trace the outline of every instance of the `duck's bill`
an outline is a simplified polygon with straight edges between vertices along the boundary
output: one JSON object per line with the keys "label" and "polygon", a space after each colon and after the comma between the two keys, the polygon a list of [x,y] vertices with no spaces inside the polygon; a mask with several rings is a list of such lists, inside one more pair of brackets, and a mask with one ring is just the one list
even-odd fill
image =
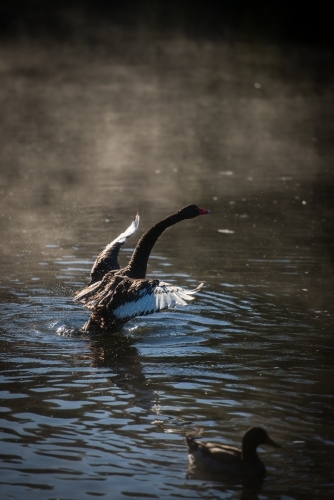
{"label": "duck's bill", "polygon": [[211,210],[202,208],[199,208],[200,215],[210,214],[211,212]]}
{"label": "duck's bill", "polygon": [[270,445],[277,448],[282,446],[280,445],[274,441],[268,436],[267,441],[266,439],[266,444]]}

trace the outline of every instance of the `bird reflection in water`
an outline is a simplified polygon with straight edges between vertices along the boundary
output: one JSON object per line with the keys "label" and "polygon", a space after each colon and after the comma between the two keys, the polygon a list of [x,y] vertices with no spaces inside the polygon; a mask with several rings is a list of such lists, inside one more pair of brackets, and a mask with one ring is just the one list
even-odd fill
{"label": "bird reflection in water", "polygon": [[126,335],[122,332],[116,332],[112,335],[104,334],[95,334],[90,336],[90,341],[89,348],[91,353],[90,357],[93,366],[99,368],[106,368],[111,371],[110,378],[111,382],[124,392],[129,392],[135,395],[137,405],[146,408],[151,408],[157,404],[158,395],[153,391],[148,388],[148,383],[144,373],[138,350],[135,344],[136,340]]}
{"label": "bird reflection in water", "polygon": [[223,477],[217,473],[213,473],[209,471],[199,470],[189,466],[186,476],[187,479],[200,480],[206,482],[201,486],[207,490],[208,488],[222,492],[232,491],[237,493],[240,492],[240,500],[259,500],[259,494],[263,483],[263,479],[256,478],[250,479],[248,478],[241,481],[233,480],[233,478],[227,477]]}

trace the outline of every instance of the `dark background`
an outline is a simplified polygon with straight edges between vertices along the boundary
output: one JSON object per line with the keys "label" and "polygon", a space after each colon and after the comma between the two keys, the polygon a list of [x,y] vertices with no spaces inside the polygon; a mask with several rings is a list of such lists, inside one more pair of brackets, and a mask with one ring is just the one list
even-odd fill
{"label": "dark background", "polygon": [[79,33],[88,35],[91,43],[98,43],[98,37],[89,34],[91,26],[106,22],[126,26],[130,29],[135,29],[139,26],[165,34],[179,32],[189,37],[215,39],[236,39],[245,41],[264,40],[279,42],[300,42],[304,43],[332,45],[333,39],[332,19],[324,3],[314,2],[268,1],[260,0],[254,1],[208,0],[170,0],[166,2],[155,0],[136,1],[132,0],[119,1],[105,0],[63,0],[46,2],[42,0],[17,0],[12,2],[3,2],[0,8],[1,16],[0,32],[2,37],[8,37],[25,34],[33,37],[42,36],[49,36],[65,39]]}

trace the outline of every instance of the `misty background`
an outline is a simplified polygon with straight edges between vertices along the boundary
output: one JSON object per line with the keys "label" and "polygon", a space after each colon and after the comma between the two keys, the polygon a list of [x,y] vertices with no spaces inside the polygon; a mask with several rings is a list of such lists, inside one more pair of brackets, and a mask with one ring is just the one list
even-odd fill
{"label": "misty background", "polygon": [[[263,243],[269,253],[292,245],[305,250],[305,258],[322,255],[321,265],[313,263],[313,285],[318,296],[320,270],[323,281],[332,280],[333,246],[333,64],[330,18],[320,5],[301,9],[286,2],[233,2],[223,1],[161,2],[150,0],[141,2],[85,1],[17,1],[2,5],[0,39],[1,116],[0,120],[1,254],[6,276],[19,267],[22,273],[31,271],[46,245],[66,245],[66,241],[92,247],[92,257],[97,247],[123,228],[125,219],[139,210],[145,217],[144,229],[161,217],[190,202],[201,203],[213,209],[217,216],[200,234],[189,236],[198,247],[218,244],[211,240],[212,231],[223,229],[226,217],[230,230],[242,223],[243,240],[234,242],[230,250],[241,252],[239,266],[233,266],[234,279],[247,279],[245,257],[257,256]],[[187,244],[178,250],[182,258],[188,258]],[[210,263],[202,259],[208,273]],[[273,223],[277,228],[273,236]]]}

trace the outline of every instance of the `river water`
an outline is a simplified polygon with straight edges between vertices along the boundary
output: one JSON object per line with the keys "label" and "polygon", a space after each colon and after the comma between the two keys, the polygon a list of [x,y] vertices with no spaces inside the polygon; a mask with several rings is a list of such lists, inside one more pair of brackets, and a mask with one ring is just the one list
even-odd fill
{"label": "river water", "polygon": [[[332,60],[326,51],[307,47],[198,42],[179,37],[161,40],[140,32],[134,40],[111,33],[105,45],[46,43],[23,39],[4,43],[0,48],[1,106],[1,281],[0,418],[1,499],[79,500],[98,498],[205,498],[230,499],[249,498],[290,500],[333,498],[333,219],[333,75],[328,68]],[[211,215],[182,222],[166,232],[156,244],[149,262],[148,276],[191,287],[205,280],[205,287],[187,307],[130,321],[119,334],[94,336],[79,331],[90,314],[73,300],[74,293],[87,282],[92,261],[104,246],[128,226],[138,209],[141,215],[140,229],[123,248],[120,259],[124,266],[144,229],[190,202],[213,210]],[[258,492],[246,492],[241,484],[187,476],[188,459],[184,439],[186,432],[238,446],[249,426],[263,426],[282,449],[259,448],[268,476]]]}

